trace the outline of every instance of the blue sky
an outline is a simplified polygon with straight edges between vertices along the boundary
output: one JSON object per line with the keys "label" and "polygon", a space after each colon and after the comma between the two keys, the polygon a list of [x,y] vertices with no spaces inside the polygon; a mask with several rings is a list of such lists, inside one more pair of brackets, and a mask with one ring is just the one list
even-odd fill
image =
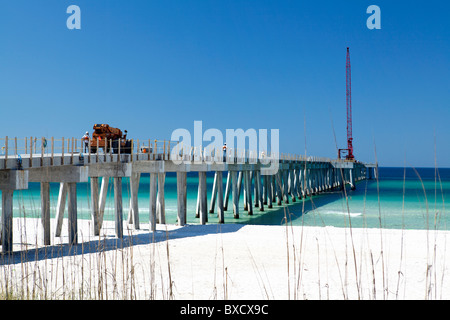
{"label": "blue sky", "polygon": [[[280,129],[280,152],[312,155],[336,158],[335,134],[339,148],[346,147],[345,60],[347,46],[351,54],[354,154],[359,161],[375,161],[375,147],[380,165],[388,166],[435,166],[434,145],[438,166],[450,167],[450,25],[448,17],[450,6],[448,1],[374,1],[164,0],[90,0],[0,1],[0,136],[79,137],[95,123],[106,123],[127,130],[130,137],[142,139],[169,139],[173,130],[183,127],[193,132],[194,120],[203,120],[203,128],[232,129]],[[66,8],[73,3],[81,8],[81,30],[68,30]],[[381,8],[381,30],[368,30],[366,8],[373,3]]]}

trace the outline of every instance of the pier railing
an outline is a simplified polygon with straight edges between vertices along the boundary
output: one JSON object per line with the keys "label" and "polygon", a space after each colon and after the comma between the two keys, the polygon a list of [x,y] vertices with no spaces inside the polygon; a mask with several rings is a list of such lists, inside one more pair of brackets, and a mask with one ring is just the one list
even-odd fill
{"label": "pier railing", "polygon": [[[107,145],[110,146],[107,150],[100,148],[95,148],[95,152],[88,147],[85,147],[85,143],[82,139],[72,138],[37,137],[13,138],[7,136],[0,139],[0,159],[5,160],[5,168],[8,159],[15,159],[20,162],[24,159],[29,159],[30,163],[37,158],[50,158],[50,164],[54,165],[53,158],[58,157],[64,158],[66,155],[72,158],[71,165],[75,157],[88,156],[89,162],[91,162],[91,156],[95,155],[98,162],[98,158],[110,156],[110,162],[113,158],[112,154],[130,154],[130,161],[141,160],[169,160],[196,161],[210,161],[223,162],[227,161],[235,163],[255,163],[259,160],[270,159],[275,159],[283,161],[297,161],[328,162],[345,161],[322,157],[318,157],[286,153],[277,153],[234,148],[228,148],[224,150],[220,148],[213,149],[208,146],[204,147],[200,146],[184,146],[183,142],[166,140],[150,139],[131,139],[131,146],[126,150],[118,144],[118,146],[114,151],[112,147],[112,141],[106,141]],[[114,160],[120,161],[121,157],[114,156]]]}

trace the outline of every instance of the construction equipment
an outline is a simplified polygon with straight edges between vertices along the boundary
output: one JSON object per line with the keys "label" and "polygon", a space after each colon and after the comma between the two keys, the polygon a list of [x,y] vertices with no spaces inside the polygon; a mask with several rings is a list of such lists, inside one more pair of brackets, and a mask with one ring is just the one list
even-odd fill
{"label": "construction equipment", "polygon": [[100,147],[106,153],[111,151],[116,154],[118,153],[129,154],[131,153],[132,144],[131,140],[126,139],[127,134],[127,130],[124,130],[124,135],[121,130],[117,128],[111,127],[107,124],[95,124],[93,127],[94,131],[91,139],[89,143],[90,153],[96,153]]}
{"label": "construction equipment", "polygon": [[353,154],[353,147],[352,143],[353,139],[352,134],[352,115],[351,92],[351,69],[350,60],[349,47],[347,47],[346,68],[346,94],[347,116],[347,149],[338,149],[338,158],[341,159],[341,156],[346,153],[345,159],[351,161],[355,161],[355,158]]}

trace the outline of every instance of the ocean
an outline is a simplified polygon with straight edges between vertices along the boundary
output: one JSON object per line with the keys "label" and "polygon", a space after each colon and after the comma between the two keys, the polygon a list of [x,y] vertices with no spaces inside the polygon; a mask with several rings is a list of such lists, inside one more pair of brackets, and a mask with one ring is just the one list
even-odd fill
{"label": "ocean", "polygon": [[[299,199],[294,203],[278,206],[275,202],[270,210],[266,205],[263,212],[255,207],[251,216],[243,208],[242,192],[240,202],[240,219],[233,219],[231,194],[228,209],[225,213],[225,223],[236,223],[262,225],[282,225],[288,223],[293,225],[346,227],[361,228],[431,229],[446,230],[450,229],[450,223],[445,204],[450,202],[450,168],[441,168],[437,170],[433,168],[401,168],[379,167],[379,180],[367,180],[357,183],[355,191],[346,188],[345,192],[340,190],[328,192],[305,199]],[[29,189],[14,192],[14,216],[40,217],[40,183],[29,183]],[[165,188],[166,223],[175,225],[177,213],[176,184],[176,174],[167,173]],[[199,224],[199,219],[195,217],[196,202],[198,187],[198,173],[188,173],[187,184],[187,224]],[[138,194],[140,222],[149,223],[149,174],[142,174]],[[78,183],[77,190],[78,219],[90,219],[90,183]],[[109,183],[104,220],[114,220],[113,183]],[[130,186],[128,178],[123,178],[123,203],[124,221],[128,217]],[[59,188],[59,183],[50,183],[51,217],[55,217]],[[207,175],[208,203],[209,207],[211,193],[214,176],[212,172]],[[208,214],[208,224],[218,223],[217,214]],[[226,180],[226,174],[224,174],[224,191]]]}

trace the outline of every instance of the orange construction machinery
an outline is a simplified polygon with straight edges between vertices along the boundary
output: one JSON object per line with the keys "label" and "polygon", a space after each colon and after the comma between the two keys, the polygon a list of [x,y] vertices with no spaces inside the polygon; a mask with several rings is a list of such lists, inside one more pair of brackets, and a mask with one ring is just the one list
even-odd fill
{"label": "orange construction machinery", "polygon": [[129,154],[131,153],[132,141],[126,139],[127,134],[127,130],[124,130],[124,135],[121,130],[117,128],[111,127],[107,124],[95,124],[93,127],[94,131],[91,139],[89,143],[89,146],[91,153],[97,153],[98,148],[102,148],[105,153],[112,151],[114,153],[118,153]]}

